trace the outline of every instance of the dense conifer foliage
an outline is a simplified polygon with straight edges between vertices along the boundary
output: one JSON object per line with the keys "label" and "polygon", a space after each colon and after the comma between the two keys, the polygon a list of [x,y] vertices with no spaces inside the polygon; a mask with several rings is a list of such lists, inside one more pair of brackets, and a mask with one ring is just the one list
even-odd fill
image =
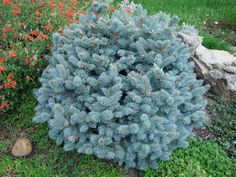
{"label": "dense conifer foliage", "polygon": [[38,102],[34,121],[41,123],[47,122],[50,128],[49,136],[59,144],[63,144],[66,151],[76,149],[78,153],[93,154],[99,158],[112,160],[128,168],[137,168],[142,170],[148,167],[158,168],[157,160],[166,160],[170,157],[172,150],[187,145],[187,139],[191,134],[193,128],[201,126],[204,121],[204,109],[206,104],[202,96],[207,90],[207,86],[202,86],[203,81],[197,80],[193,70],[193,64],[187,60],[193,53],[192,49],[185,46],[178,36],[180,32],[186,33],[195,32],[190,26],[178,26],[178,17],[171,17],[163,12],[149,17],[141,5],[123,4],[111,14],[107,13],[108,4],[95,2],[89,10],[87,14],[80,17],[80,24],[72,24],[64,30],[63,34],[53,33],[53,47],[51,53],[47,58],[49,63],[40,79],[42,86],[34,92]]}

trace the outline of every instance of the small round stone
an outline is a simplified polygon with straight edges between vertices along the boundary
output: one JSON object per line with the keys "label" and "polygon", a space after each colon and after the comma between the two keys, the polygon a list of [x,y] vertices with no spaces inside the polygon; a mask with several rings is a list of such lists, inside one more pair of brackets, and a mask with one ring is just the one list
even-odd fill
{"label": "small round stone", "polygon": [[12,155],[16,157],[20,157],[25,156],[31,153],[32,149],[32,146],[30,140],[26,138],[19,138],[15,143],[12,149]]}

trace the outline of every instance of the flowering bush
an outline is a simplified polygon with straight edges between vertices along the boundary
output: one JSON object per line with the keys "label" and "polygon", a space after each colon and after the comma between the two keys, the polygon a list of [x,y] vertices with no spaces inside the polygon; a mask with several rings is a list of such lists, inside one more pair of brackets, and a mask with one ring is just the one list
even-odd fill
{"label": "flowering bush", "polygon": [[57,30],[72,22],[79,23],[78,14],[84,14],[87,7],[91,4],[89,0],[88,1],[66,0],[68,1],[60,0],[41,1],[33,0],[18,0],[14,1],[10,0],[1,0],[0,3],[0,114],[5,112],[10,109],[14,108],[23,94],[37,85],[37,78],[46,64],[43,58],[44,54],[47,53],[50,47],[51,43],[50,37],[52,32]]}

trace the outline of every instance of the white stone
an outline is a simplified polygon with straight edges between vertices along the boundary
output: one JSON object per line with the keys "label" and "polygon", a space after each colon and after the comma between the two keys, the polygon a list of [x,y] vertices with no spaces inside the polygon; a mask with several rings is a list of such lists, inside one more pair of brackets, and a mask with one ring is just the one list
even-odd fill
{"label": "white stone", "polygon": [[196,49],[196,54],[201,60],[210,65],[219,65],[217,66],[231,65],[235,63],[236,61],[235,57],[233,55],[226,51],[218,50],[214,50],[208,49],[201,45]]}
{"label": "white stone", "polygon": [[188,35],[180,33],[179,36],[187,46],[190,46],[195,48],[195,52],[194,57],[190,58],[195,64],[195,69],[197,76],[205,80],[205,82],[211,85],[213,90],[219,95],[224,96],[227,100],[227,97],[230,98],[232,94],[236,95],[236,57],[228,52],[226,52],[228,51],[207,49],[207,48],[201,45],[202,41],[202,37],[195,35],[197,34],[189,35]]}
{"label": "white stone", "polygon": [[189,46],[196,48],[200,45],[201,45],[203,38],[194,33],[190,35],[185,34],[183,33],[179,33],[179,37],[183,40],[186,45]]}

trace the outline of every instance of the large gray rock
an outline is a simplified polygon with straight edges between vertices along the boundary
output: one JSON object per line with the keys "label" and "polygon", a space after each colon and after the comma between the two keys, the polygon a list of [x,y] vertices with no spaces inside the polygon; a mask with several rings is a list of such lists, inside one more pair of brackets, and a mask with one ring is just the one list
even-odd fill
{"label": "large gray rock", "polygon": [[190,60],[194,61],[195,65],[195,71],[199,78],[204,79],[206,83],[210,84],[212,86],[212,90],[217,94],[227,99],[236,94],[236,57],[229,53],[230,52],[219,50],[213,50],[205,48],[201,43],[202,43],[202,37],[197,36],[196,34],[190,35],[183,34],[179,34],[179,37],[184,41],[187,46],[192,46],[195,50],[195,54]]}

